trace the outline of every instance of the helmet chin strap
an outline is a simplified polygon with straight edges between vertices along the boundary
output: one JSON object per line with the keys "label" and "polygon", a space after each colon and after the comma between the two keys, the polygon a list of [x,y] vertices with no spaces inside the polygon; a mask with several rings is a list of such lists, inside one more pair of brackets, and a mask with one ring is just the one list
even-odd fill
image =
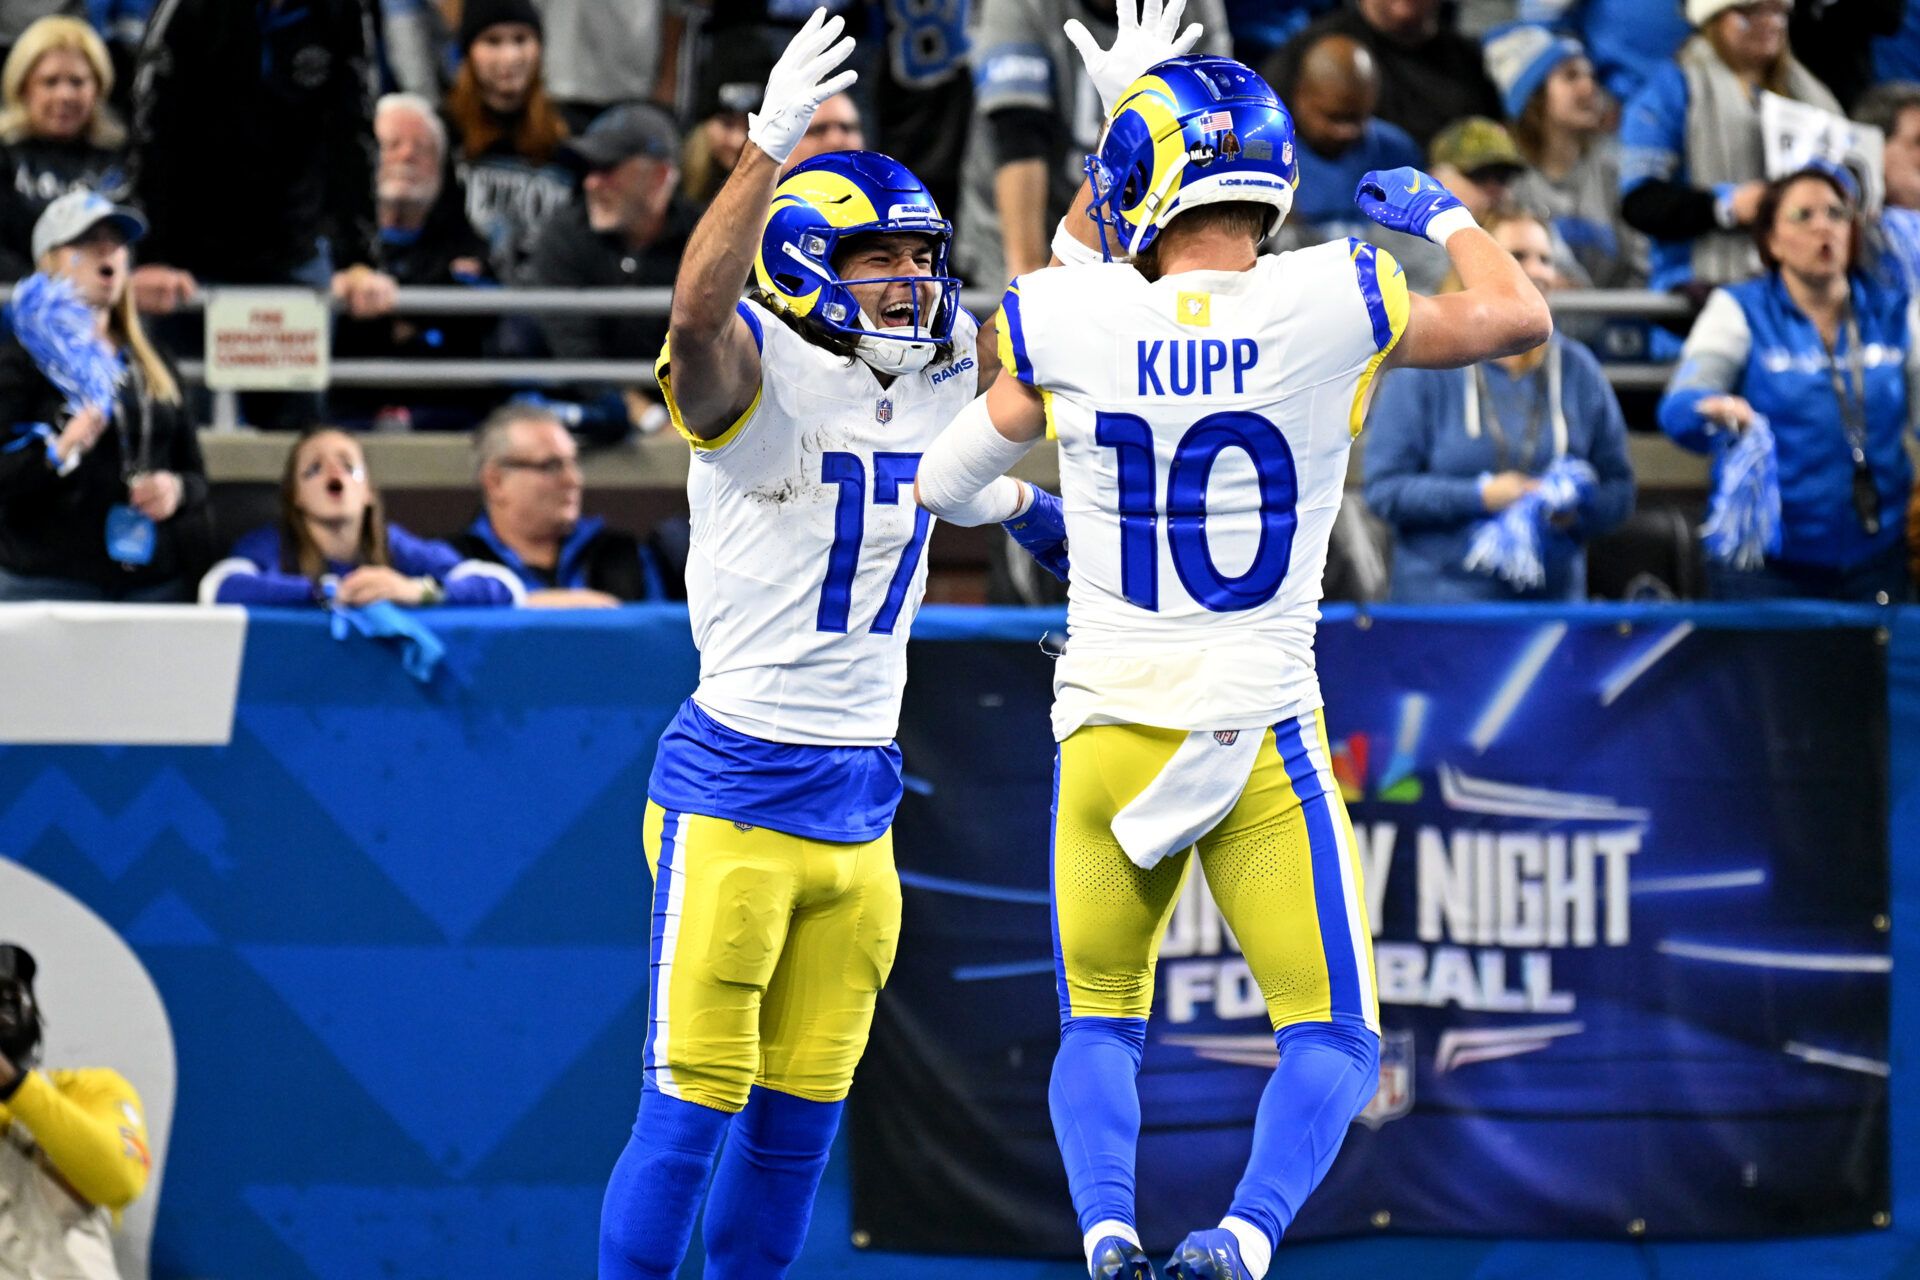
{"label": "helmet chin strap", "polygon": [[[903,337],[863,337],[856,339],[856,355],[877,372],[893,375],[919,372],[932,362],[937,346],[929,337],[919,341]],[[877,334],[888,332],[877,325],[862,306],[858,314],[862,328]],[[925,337],[927,330],[917,325],[913,331],[915,338]]]}

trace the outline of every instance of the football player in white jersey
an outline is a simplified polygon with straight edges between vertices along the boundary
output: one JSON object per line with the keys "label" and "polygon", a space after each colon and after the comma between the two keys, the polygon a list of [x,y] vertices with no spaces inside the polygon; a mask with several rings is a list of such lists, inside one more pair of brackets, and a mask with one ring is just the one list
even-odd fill
{"label": "football player in white jersey", "polygon": [[[799,32],[773,70],[739,164],[692,237],[681,264],[658,381],[674,424],[691,445],[689,605],[701,662],[699,686],[663,736],[651,778],[644,841],[653,875],[650,1012],[639,1115],[603,1200],[599,1274],[609,1280],[667,1280],[678,1272],[703,1195],[708,1280],[773,1280],[786,1274],[804,1239],[814,1194],[898,939],[901,901],[889,830],[902,785],[895,735],[905,674],[905,641],[924,592],[929,515],[912,501],[911,488],[923,449],[999,371],[945,268],[951,229],[922,183],[895,160],[869,152],[826,153],[779,174],[818,104],[853,81],[853,71],[835,72],[855,43],[821,10]],[[1058,523],[1057,499],[1038,494],[1026,520]]]}
{"label": "football player in white jersey", "polygon": [[1361,867],[1330,763],[1312,647],[1328,541],[1374,380],[1387,367],[1455,367],[1536,347],[1552,329],[1546,303],[1513,261],[1433,179],[1410,168],[1367,174],[1355,200],[1378,223],[1441,243],[1466,287],[1443,297],[1412,295],[1390,254],[1351,239],[1269,257],[1257,248],[1289,210],[1298,178],[1291,118],[1255,72],[1224,58],[1176,58],[1135,77],[1117,59],[1100,86],[1111,116],[1090,170],[1092,220],[1062,227],[1055,252],[1069,263],[1016,279],[999,314],[998,352],[1007,371],[926,453],[916,487],[924,507],[959,524],[1004,518],[1025,496],[1003,473],[1043,435],[1056,436],[1071,571],[1068,647],[1056,670],[1053,726],[1058,745],[1052,876],[1057,987],[1063,1030],[1049,1100],[1093,1276],[1142,1280],[1154,1274],[1135,1231],[1136,1089],[1158,946],[1194,853],[1264,995],[1280,1058],[1258,1109],[1251,1158],[1222,1223],[1187,1236],[1167,1266],[1181,1280],[1262,1280],[1277,1244],[1377,1085],[1379,1022]]}

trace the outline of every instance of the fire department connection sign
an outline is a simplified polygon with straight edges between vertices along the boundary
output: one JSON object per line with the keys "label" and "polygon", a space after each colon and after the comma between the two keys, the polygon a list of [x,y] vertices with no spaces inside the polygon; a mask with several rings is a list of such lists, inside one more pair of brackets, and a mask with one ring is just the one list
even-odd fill
{"label": "fire department connection sign", "polygon": [[222,289],[212,292],[205,314],[206,385],[213,390],[260,391],[314,391],[324,389],[329,380],[331,315],[324,295],[303,289]]}

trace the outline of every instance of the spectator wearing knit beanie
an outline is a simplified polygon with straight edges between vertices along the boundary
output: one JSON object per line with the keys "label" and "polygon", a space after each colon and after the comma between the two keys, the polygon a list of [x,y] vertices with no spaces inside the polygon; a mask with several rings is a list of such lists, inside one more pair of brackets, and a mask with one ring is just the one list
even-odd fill
{"label": "spectator wearing knit beanie", "polygon": [[445,108],[466,192],[468,220],[489,243],[493,269],[499,278],[511,280],[524,262],[542,225],[573,198],[573,180],[557,154],[570,132],[543,84],[542,18],[530,0],[466,0],[458,33],[464,58]]}
{"label": "spectator wearing knit beanie", "polygon": [[1569,250],[1576,270],[1567,273],[1601,287],[1639,287],[1647,280],[1646,238],[1625,225],[1618,212],[1619,147],[1608,126],[1608,103],[1581,42],[1536,25],[1520,24],[1491,32],[1484,47],[1487,70],[1501,96],[1511,136],[1530,169],[1513,185],[1512,197],[1523,206],[1547,216],[1558,241]]}

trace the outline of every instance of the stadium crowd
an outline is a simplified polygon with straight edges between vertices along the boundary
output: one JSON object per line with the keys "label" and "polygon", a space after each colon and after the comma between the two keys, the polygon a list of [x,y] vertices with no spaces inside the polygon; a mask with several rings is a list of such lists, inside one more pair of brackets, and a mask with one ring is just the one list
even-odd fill
{"label": "stadium crowd", "polygon": [[[307,285],[337,300],[336,355],[420,361],[488,357],[647,361],[662,345],[666,316],[413,317],[394,311],[399,286],[604,288],[671,285],[690,230],[740,157],[768,70],[813,0],[164,0],[8,0],[0,5],[1,274],[92,271],[104,331],[131,359],[118,413],[62,416],[59,395],[12,336],[0,350],[0,599],[325,599],[330,591],[397,601],[583,604],[672,596],[679,582],[671,528],[639,540],[580,517],[577,449],[662,430],[669,417],[650,383],[249,395],[247,422],[301,433],[287,458],[279,523],[230,547],[188,548],[182,518],[214,500],[193,435],[208,403],[175,369],[202,345],[194,294],[219,284]],[[1389,376],[1362,444],[1368,506],[1391,532],[1394,599],[1584,599],[1584,543],[1626,520],[1635,498],[1624,415],[1604,372],[1607,360],[1681,359],[1653,425],[1720,462],[1759,420],[1777,447],[1782,532],[1765,559],[1715,571],[1713,593],[1902,600],[1913,592],[1907,530],[1920,516],[1907,447],[1920,350],[1907,303],[1920,272],[1920,8],[1899,0],[1191,0],[1208,51],[1258,66],[1294,113],[1302,185],[1275,250],[1355,235],[1391,250],[1423,293],[1450,287],[1445,252],[1360,218],[1351,196],[1362,172],[1411,164],[1428,169],[1513,251],[1542,290],[1649,287],[1689,298],[1700,323],[1572,319],[1540,350],[1471,370]],[[954,220],[957,273],[988,294],[1043,264],[1103,115],[1061,25],[1077,16],[1105,39],[1114,16],[1103,0],[828,0],[860,32],[857,85],[823,104],[789,166],[822,151],[871,146],[911,165]],[[444,544],[387,525],[353,432],[403,429],[475,431],[480,514]],[[1769,179],[1762,92],[1881,130],[1885,161],[1869,173]],[[1550,474],[1574,477],[1551,517],[1543,577],[1517,582],[1459,568],[1475,529],[1539,491]]]}

